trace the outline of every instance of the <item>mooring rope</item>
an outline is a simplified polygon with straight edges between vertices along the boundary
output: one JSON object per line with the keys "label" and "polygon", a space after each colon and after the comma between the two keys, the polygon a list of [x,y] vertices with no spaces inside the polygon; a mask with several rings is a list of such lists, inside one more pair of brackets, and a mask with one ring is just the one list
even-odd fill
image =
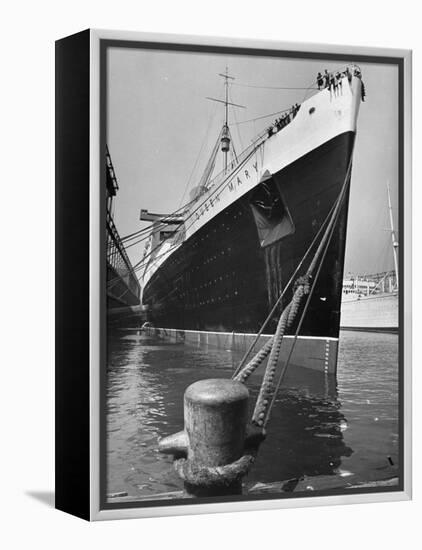
{"label": "mooring rope", "polygon": [[273,390],[273,382],[278,362],[282,341],[286,329],[295,318],[301,304],[302,299],[305,294],[309,292],[309,284],[305,283],[298,286],[291,301],[285,309],[280,317],[274,337],[267,365],[262,382],[252,418],[252,423],[263,427],[263,420],[266,414],[269,403],[269,397]]}
{"label": "mooring rope", "polygon": [[[304,296],[308,296],[295,336],[283,374],[290,359],[294,349],[299,331],[310,302],[315,286],[318,277],[336,225],[349,181],[352,160],[350,160],[345,179],[338,197],[331,217],[317,250],[305,275],[297,280],[293,298],[283,311],[280,317],[275,334],[268,345],[264,346],[266,354],[270,354],[257,400],[252,418],[252,423],[260,427],[264,427],[268,421],[269,415],[275,400],[275,388],[273,384],[280,353],[281,345],[286,329],[292,325],[299,311]],[[239,381],[244,382],[256,367],[254,363],[253,369],[245,367],[239,374]],[[311,287],[314,271],[319,261],[319,266]],[[277,392],[280,384],[276,384]],[[274,399],[269,401],[272,394]]]}
{"label": "mooring rope", "polygon": [[[247,364],[243,366],[247,357],[259,338],[262,334],[264,328],[279,304],[287,289],[300,268],[319,235],[327,220],[331,220],[311,263],[307,273],[308,278],[311,276],[316,264],[316,261],[321,253],[324,239],[328,234],[341,194],[341,191],[339,196],[310,246],[287,284],[260,330],[241,361],[233,376],[233,379],[244,383],[247,379],[262,363],[272,350],[277,332],[282,330],[284,336],[284,331],[292,325],[297,314],[302,297],[301,295],[300,285],[296,290],[291,302],[287,305],[280,318],[276,332]],[[295,282],[298,284],[300,279]],[[281,341],[277,345],[281,345]]]}
{"label": "mooring rope", "polygon": [[327,245],[325,248],[319,265],[309,293],[300,319],[295,332],[294,339],[287,358],[280,373],[278,381],[275,388],[269,405],[265,415],[260,419],[263,421],[262,428],[264,429],[268,422],[270,417],[271,411],[275,403],[276,398],[283,379],[289,365],[297,340],[300,331],[315,287],[317,281],[327,252],[329,243],[333,234],[335,225],[333,225]]}
{"label": "mooring rope", "polygon": [[220,466],[206,466],[198,465],[185,458],[179,458],[174,463],[174,468],[182,480],[193,486],[199,486],[204,488],[211,487],[216,488],[216,486],[223,487],[227,487],[240,480],[247,474],[251,466],[255,460],[258,448],[256,447],[244,451],[241,457],[237,460],[229,464]]}
{"label": "mooring rope", "polygon": [[[298,273],[319,237],[326,223],[328,222],[333,211],[336,203],[334,203],[322,224],[302,258],[278,298],[270,312],[264,321],[249,347],[242,358],[233,375],[232,378],[237,380],[238,375],[245,365],[246,361],[259,339],[262,335],[268,323],[279,306],[284,296],[294,281]],[[254,367],[250,374],[259,366],[271,350],[273,336],[266,342],[266,344],[255,356],[248,364],[246,368]],[[264,348],[269,345],[268,349]]]}

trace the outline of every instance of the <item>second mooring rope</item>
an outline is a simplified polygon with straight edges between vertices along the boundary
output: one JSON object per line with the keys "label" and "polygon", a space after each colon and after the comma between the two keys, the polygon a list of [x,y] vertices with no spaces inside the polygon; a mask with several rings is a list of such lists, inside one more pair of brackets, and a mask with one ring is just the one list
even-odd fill
{"label": "second mooring rope", "polygon": [[[238,378],[239,373],[242,371],[247,359],[261,336],[268,323],[272,318],[275,312],[280,305],[285,294],[290,287],[310,252],[313,248],[325,225],[329,220],[336,204],[334,204],[328,214],[308,248],[289,280],[283,289],[273,307],[244,355],[232,376],[233,379],[243,381]],[[263,347],[252,360],[248,363],[247,367],[253,369],[249,372],[248,376],[259,366],[271,350],[272,342],[272,336],[271,339],[267,341],[268,348]]]}

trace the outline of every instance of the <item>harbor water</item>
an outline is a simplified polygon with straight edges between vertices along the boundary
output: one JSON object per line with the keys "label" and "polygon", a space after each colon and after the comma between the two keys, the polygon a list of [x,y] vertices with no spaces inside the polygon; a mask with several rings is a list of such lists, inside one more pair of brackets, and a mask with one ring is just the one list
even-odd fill
{"label": "harbor water", "polygon": [[[244,482],[246,491],[267,484],[283,482],[284,489],[311,491],[342,487],[352,487],[395,478],[398,470],[398,335],[341,331],[337,378],[307,369],[289,368],[271,415],[266,439],[260,448],[257,460]],[[131,497],[153,499],[156,494],[183,490],[183,484],[173,469],[171,457],[158,453],[157,444],[159,439],[183,429],[183,395],[186,388],[195,381],[208,378],[229,378],[240,360],[240,355],[231,351],[185,345],[150,337],[138,331],[116,330],[109,333],[107,376],[107,494],[125,492]],[[248,380],[252,407],[261,382],[262,367]]]}

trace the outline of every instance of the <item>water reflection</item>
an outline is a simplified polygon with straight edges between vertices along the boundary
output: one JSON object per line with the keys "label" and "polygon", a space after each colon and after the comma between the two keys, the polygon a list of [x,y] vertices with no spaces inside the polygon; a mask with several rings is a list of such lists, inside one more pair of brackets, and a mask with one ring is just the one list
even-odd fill
{"label": "water reflection", "polygon": [[[295,368],[288,373],[273,410],[268,428],[268,437],[260,449],[259,458],[249,477],[249,481],[271,482],[291,479],[300,479],[305,476],[332,475],[338,472],[343,457],[351,456],[353,450],[344,441],[343,433],[347,425],[347,421],[341,410],[335,377],[299,368]],[[259,380],[253,388],[253,402],[258,391]]]}
{"label": "water reflection", "polygon": [[[356,336],[345,336],[340,352],[338,382],[335,377],[300,368],[289,369],[272,412],[267,438],[261,446],[258,458],[245,482],[250,486],[258,482],[267,483],[291,479],[292,491],[297,481],[305,477],[355,475],[360,480],[376,479],[391,470],[391,462],[397,464],[397,340],[380,339],[377,347],[372,339],[360,338],[358,358],[356,357]],[[157,443],[159,438],[180,430],[183,426],[183,394],[188,385],[200,379],[218,377],[229,378],[240,358],[232,352],[187,346],[149,338],[131,331],[115,331],[109,339],[107,379],[107,492],[127,491],[131,495],[145,496],[182,488],[182,483],[173,470],[171,458],[157,452]],[[263,375],[259,371],[251,377],[248,386],[251,393],[251,413]],[[380,357],[385,348],[388,355]],[[377,353],[371,354],[375,346]]]}

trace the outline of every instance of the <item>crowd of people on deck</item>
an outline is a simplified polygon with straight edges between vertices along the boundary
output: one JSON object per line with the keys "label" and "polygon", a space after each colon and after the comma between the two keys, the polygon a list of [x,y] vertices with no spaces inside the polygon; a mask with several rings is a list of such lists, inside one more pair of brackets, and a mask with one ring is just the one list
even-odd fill
{"label": "crowd of people on deck", "polygon": [[282,114],[279,118],[275,120],[274,124],[269,127],[267,131],[269,137],[275,133],[279,131],[289,124],[295,117],[300,108],[300,105],[296,103],[289,109]]}
{"label": "crowd of people on deck", "polygon": [[[344,77],[347,77],[349,84],[352,80],[352,75],[361,79],[361,97],[362,101],[365,101],[366,92],[364,84],[362,80],[362,75],[360,70],[357,66],[353,66],[353,75],[348,66],[344,71],[329,72],[326,68],[323,74],[318,71],[316,82],[319,90],[327,89],[336,96],[342,93],[343,83]],[[275,120],[274,124],[267,129],[268,136],[270,137],[288,125],[295,117],[301,106],[297,103],[287,110],[286,110],[282,116]]]}
{"label": "crowd of people on deck", "polygon": [[[330,92],[335,94],[333,95],[338,95],[342,92],[343,80],[344,77],[347,77],[349,84],[352,79],[352,73],[348,66],[344,71],[329,72],[326,68],[324,74],[318,72],[316,80],[317,85],[319,90],[328,88]],[[353,69],[353,76],[357,77],[361,79],[362,75],[360,70],[356,65]],[[364,85],[362,80],[361,90],[362,100],[364,102],[366,93]]]}

